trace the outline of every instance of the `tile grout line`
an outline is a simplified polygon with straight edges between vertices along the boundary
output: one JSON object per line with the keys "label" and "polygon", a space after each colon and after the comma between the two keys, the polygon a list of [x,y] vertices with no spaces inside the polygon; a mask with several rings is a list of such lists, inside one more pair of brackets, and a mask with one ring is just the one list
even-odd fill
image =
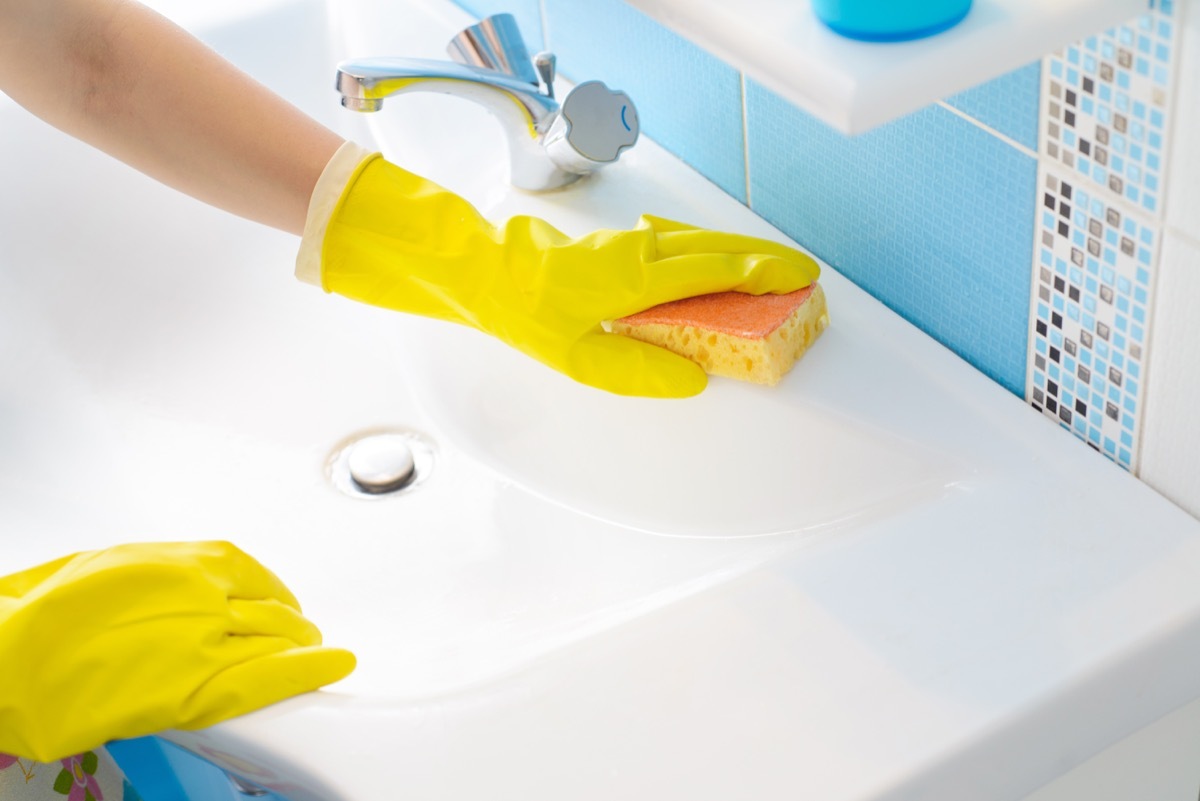
{"label": "tile grout line", "polygon": [[[1040,200],[1048,167],[1041,154],[1045,151],[1044,136],[1044,114],[1047,79],[1046,60],[1044,56],[1040,61],[1037,100],[1037,148],[1033,155],[1035,159],[1035,186],[1032,200],[1033,210],[1033,238],[1030,255],[1030,286],[1028,302],[1028,315],[1025,322],[1026,352],[1025,403],[1032,406],[1034,400],[1036,363],[1035,325],[1038,318],[1037,314],[1040,261],[1039,252],[1041,245],[1041,207]],[[1046,417],[1044,411],[1038,410],[1042,417]]]}
{"label": "tile grout line", "polygon": [[1180,239],[1198,249],[1200,249],[1200,235],[1195,235],[1171,225],[1163,225],[1163,233],[1170,233],[1177,238]]}
{"label": "tile grout line", "polygon": [[[1028,296],[1028,311],[1024,326],[1026,337],[1025,360],[1026,360],[1024,398],[1026,404],[1031,407],[1034,401],[1036,361],[1036,354],[1034,336],[1034,328],[1037,315],[1039,276],[1039,248],[1041,244],[1041,206],[1038,201],[1044,181],[1045,167],[1039,159],[1036,164],[1033,209],[1033,238],[1030,257],[1030,288]],[[1037,409],[1041,415],[1046,416],[1042,410]]]}
{"label": "tile grout line", "polygon": [[745,204],[748,208],[753,209],[751,197],[751,177],[749,151],[749,132],[745,72],[739,72],[739,77],[741,108],[743,141],[743,160],[745,180]]}
{"label": "tile grout line", "polygon": [[1015,148],[1022,153],[1036,160],[1040,155],[1035,151],[962,111],[944,101],[938,101],[937,105],[974,125],[984,131],[996,137],[1005,143]]}

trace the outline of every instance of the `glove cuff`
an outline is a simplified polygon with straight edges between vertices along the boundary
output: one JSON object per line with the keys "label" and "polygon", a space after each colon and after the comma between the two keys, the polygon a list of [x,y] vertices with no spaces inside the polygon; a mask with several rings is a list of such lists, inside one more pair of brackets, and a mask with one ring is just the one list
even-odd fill
{"label": "glove cuff", "polygon": [[375,151],[371,151],[351,141],[346,141],[339,148],[327,164],[315,185],[309,203],[304,230],[296,260],[295,275],[300,281],[323,287],[321,273],[322,251],[326,231],[333,212],[347,185],[363,164],[379,154]]}

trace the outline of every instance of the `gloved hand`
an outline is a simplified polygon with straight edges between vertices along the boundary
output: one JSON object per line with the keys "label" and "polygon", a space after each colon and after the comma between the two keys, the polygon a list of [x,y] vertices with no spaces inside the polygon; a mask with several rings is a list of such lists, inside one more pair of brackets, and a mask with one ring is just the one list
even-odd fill
{"label": "gloved hand", "polygon": [[345,650],[322,648],[320,631],[301,615],[296,598],[270,571],[228,542],[130,544],[72,555],[0,579],[0,752],[46,763],[94,748],[112,739],[140,736],[171,728],[201,728],[339,680],[354,668],[354,656]]}
{"label": "gloved hand", "polygon": [[519,216],[495,228],[462,198],[373,154],[347,146],[333,158],[315,189],[296,274],[333,292],[370,304],[470,325],[489,334],[581,382],[620,394],[666,397],[692,396],[704,389],[708,377],[696,363],[655,346],[603,331],[602,323],[678,298],[729,290],[758,294],[791,292],[815,281],[820,271],[814,260],[794,249],[767,240],[710,231],[644,215],[633,230],[603,230],[572,240],[541,219]]}

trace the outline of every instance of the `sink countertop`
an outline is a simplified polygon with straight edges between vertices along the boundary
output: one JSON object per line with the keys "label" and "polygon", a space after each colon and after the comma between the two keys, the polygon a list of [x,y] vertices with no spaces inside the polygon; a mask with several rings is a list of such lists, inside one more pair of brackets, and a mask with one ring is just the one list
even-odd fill
{"label": "sink countertop", "polygon": [[[386,786],[413,798],[611,799],[1017,799],[1200,693],[1200,523],[1051,423],[827,267],[823,274],[833,325],[775,392],[719,380],[680,414],[737,425],[737,410],[752,410],[786,426],[833,426],[830,444],[868,442],[865,450],[818,454],[838,476],[866,453],[913,475],[879,474],[872,486],[836,485],[826,506],[779,499],[803,523],[793,530],[685,537],[646,530],[650,507],[588,493],[570,465],[537,463],[538,448],[500,448],[496,443],[548,442],[583,419],[601,434],[663,415],[661,402],[611,398],[577,386],[485,338],[447,325],[366,309],[293,282],[294,241],[183,199],[8,108],[0,108],[5,151],[25,153],[0,204],[0,234],[18,270],[0,304],[0,336],[29,345],[3,350],[0,500],[9,558],[20,564],[121,538],[228,536],[283,575],[332,643],[355,649],[361,666],[345,683],[205,730],[168,738],[295,800],[371,798]],[[539,213],[569,232],[632,223],[641,211],[782,240],[780,233],[648,140],[601,176],[546,197],[509,191],[503,182],[504,149],[483,113],[449,97],[409,96],[369,121],[329,116],[352,135],[380,137],[387,155],[463,193],[494,220],[513,213]],[[408,498],[363,503],[341,496],[324,481],[324,459],[348,434],[378,428],[418,429],[438,443],[438,461],[430,480]],[[342,4],[337,29],[353,51],[426,55],[469,19],[445,2]],[[264,46],[293,47],[301,34],[322,32],[319,3],[279,4]],[[77,238],[50,237],[42,210],[54,202],[82,221]],[[750,491],[720,480],[743,454],[728,444],[704,493]],[[66,454],[86,483],[63,485],[50,453]],[[240,27],[200,31],[236,56]],[[296,92],[296,101],[325,115],[323,93]],[[577,458],[615,468],[602,443]],[[98,251],[121,254],[108,270],[95,269]],[[413,120],[450,119],[448,131]],[[447,357],[466,359],[453,374],[443,367]]]}

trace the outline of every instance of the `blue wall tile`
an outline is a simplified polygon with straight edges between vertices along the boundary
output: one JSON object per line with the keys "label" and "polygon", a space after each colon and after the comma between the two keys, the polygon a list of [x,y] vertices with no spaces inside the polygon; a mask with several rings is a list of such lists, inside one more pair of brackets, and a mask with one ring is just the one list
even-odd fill
{"label": "blue wall tile", "polygon": [[1040,93],[1041,61],[1033,63],[947,99],[947,103],[1036,152],[1038,147],[1039,100]]}
{"label": "blue wall tile", "polygon": [[539,0],[454,0],[458,5],[470,13],[481,19],[496,14],[505,12],[512,13],[516,19],[531,55],[545,48],[545,36],[543,31]]}
{"label": "blue wall tile", "polygon": [[740,73],[619,0],[596,0],[585,5],[573,0],[545,0],[546,24],[550,48],[557,54],[560,71],[574,80],[598,79],[629,93],[637,106],[643,131],[733,196],[745,203],[745,170]]}
{"label": "blue wall tile", "polygon": [[1036,160],[940,106],[933,106],[858,137],[846,138],[757,84],[746,83],[752,206],[758,212],[855,282],[1013,392],[1024,397],[1036,182]]}

